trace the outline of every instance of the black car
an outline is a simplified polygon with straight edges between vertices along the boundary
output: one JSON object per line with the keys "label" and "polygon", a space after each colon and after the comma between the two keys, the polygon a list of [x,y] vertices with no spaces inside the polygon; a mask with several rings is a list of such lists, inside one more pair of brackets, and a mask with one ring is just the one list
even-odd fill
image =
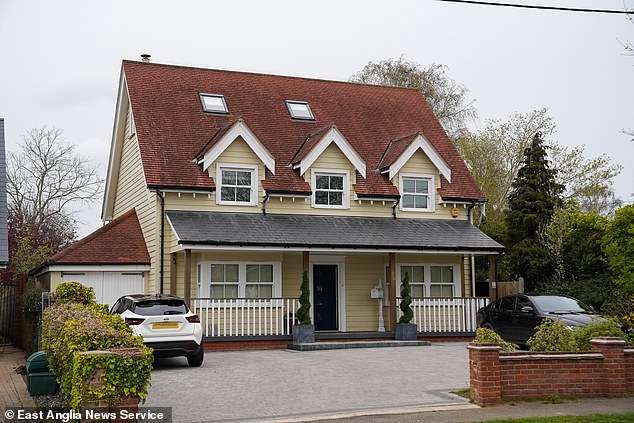
{"label": "black car", "polygon": [[525,346],[529,338],[533,336],[536,331],[536,327],[542,323],[543,319],[561,320],[571,329],[585,325],[600,318],[594,311],[594,309],[573,298],[564,296],[516,294],[502,297],[477,311],[477,326],[492,329],[501,336],[504,340]]}

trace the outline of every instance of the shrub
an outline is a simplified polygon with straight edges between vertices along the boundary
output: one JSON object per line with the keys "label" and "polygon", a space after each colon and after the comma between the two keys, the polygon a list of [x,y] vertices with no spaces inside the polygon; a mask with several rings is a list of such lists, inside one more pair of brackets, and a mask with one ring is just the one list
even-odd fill
{"label": "shrub", "polygon": [[311,320],[309,311],[311,306],[310,301],[310,297],[309,280],[308,271],[304,270],[302,278],[302,282],[300,288],[301,293],[299,298],[300,306],[297,312],[297,318],[300,325],[311,325]]}
{"label": "shrub", "polygon": [[614,337],[625,337],[625,335],[621,329],[618,321],[614,319],[608,319],[600,321],[595,321],[586,325],[578,329],[573,332],[575,341],[579,349],[583,351],[587,351],[592,350],[590,340],[595,337],[607,336]]}
{"label": "shrub", "polygon": [[95,294],[93,288],[85,286],[78,282],[66,282],[59,285],[55,290],[55,300],[58,302],[72,302],[86,305],[95,303]]}
{"label": "shrub", "polygon": [[21,307],[23,312],[31,317],[33,321],[39,320],[42,310],[42,294],[47,291],[40,288],[35,288],[27,290],[22,299],[22,303]]}
{"label": "shrub", "polygon": [[404,324],[409,324],[413,318],[413,311],[411,308],[412,299],[411,298],[411,290],[409,282],[409,273],[405,273],[402,279],[401,288],[401,295],[400,308],[403,313],[399,320],[399,323]]}
{"label": "shrub", "polygon": [[[48,356],[50,367],[55,374],[68,405],[76,410],[84,399],[107,399],[111,403],[116,403],[117,399],[124,395],[133,395],[143,398],[147,395],[152,361],[152,350],[144,346],[141,338],[133,335],[131,330],[119,316],[110,314],[105,306],[94,304],[84,305],[68,301],[58,302],[44,311],[42,345]],[[95,355],[80,356],[79,352],[90,351],[99,351],[123,347],[135,347],[138,352],[135,358],[124,354],[110,355],[106,358],[90,358]],[[107,364],[103,387],[89,390],[79,380],[85,381],[95,373],[103,364]]]}
{"label": "shrub", "polygon": [[547,351],[551,352],[558,351],[578,351],[578,346],[576,342],[574,334],[563,321],[559,320],[544,319],[543,323],[537,327],[537,332],[527,341],[530,351]]}
{"label": "shrub", "polygon": [[502,339],[497,333],[490,329],[484,328],[478,328],[476,331],[476,337],[474,338],[474,342],[487,343],[494,343],[498,345],[502,348],[502,351],[509,352],[515,351],[519,348],[518,345],[508,342]]}

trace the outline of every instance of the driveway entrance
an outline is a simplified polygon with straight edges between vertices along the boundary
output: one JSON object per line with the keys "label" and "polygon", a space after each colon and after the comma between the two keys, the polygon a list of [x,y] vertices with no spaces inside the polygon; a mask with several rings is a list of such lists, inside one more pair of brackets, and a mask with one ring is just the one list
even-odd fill
{"label": "driveway entrance", "polygon": [[451,395],[448,391],[468,387],[469,381],[467,343],[435,343],[431,346],[294,352],[284,350],[207,353],[202,368],[189,368],[184,358],[158,360],[152,375],[152,384],[145,407],[173,407],[174,422],[200,422],[266,420],[327,416],[339,414],[372,413],[387,409],[402,409],[446,405],[467,404],[467,400]]}

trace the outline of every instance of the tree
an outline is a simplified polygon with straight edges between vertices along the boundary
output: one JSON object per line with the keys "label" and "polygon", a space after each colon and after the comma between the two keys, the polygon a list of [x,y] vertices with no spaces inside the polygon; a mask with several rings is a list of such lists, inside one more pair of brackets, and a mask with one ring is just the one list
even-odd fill
{"label": "tree", "polygon": [[416,63],[406,61],[402,55],[399,59],[389,59],[378,62],[368,62],[361,71],[351,77],[350,81],[354,82],[379,85],[416,88],[421,91],[434,113],[450,136],[454,138],[468,132],[466,125],[468,121],[477,119],[477,111],[474,105],[475,101],[468,99],[468,89],[452,80],[447,74],[447,67],[440,64],[433,64],[425,69]]}
{"label": "tree", "polygon": [[297,312],[297,319],[300,325],[311,325],[310,310],[311,305],[310,302],[310,297],[309,278],[308,271],[304,270],[300,287],[301,294],[299,300],[300,306]]}
{"label": "tree", "polygon": [[578,146],[571,149],[552,142],[550,156],[553,167],[558,170],[557,181],[566,187],[563,196],[563,200],[575,200],[581,206],[581,210],[591,213],[598,213],[606,215],[613,213],[621,204],[621,200],[615,197],[612,186],[614,178],[620,174],[623,168],[621,165],[611,163],[611,159],[605,153],[592,158],[585,158],[585,146]]}
{"label": "tree", "polygon": [[634,204],[632,204],[621,208],[616,211],[615,216],[608,226],[607,232],[604,241],[604,250],[608,259],[609,266],[613,273],[615,282],[624,293],[634,294]]}
{"label": "tree", "polygon": [[[76,235],[76,224],[72,216],[79,208],[96,200],[100,191],[103,180],[98,176],[96,167],[92,166],[89,160],[76,154],[74,145],[62,141],[63,130],[43,127],[26,132],[17,152],[10,152],[7,156],[7,184],[9,223],[9,241],[10,253],[17,250],[20,244],[25,252],[31,250],[40,255],[44,251],[40,247],[48,248],[49,253],[53,254],[72,242]],[[15,257],[25,263],[9,263],[12,269],[24,271],[24,264],[33,258],[19,256]]]}
{"label": "tree", "polygon": [[401,299],[399,306],[402,312],[402,314],[399,320],[399,323],[404,324],[409,324],[413,318],[413,311],[411,308],[412,299],[411,296],[411,289],[409,281],[409,273],[405,272],[403,276],[401,284],[401,293],[400,291]]}
{"label": "tree", "polygon": [[[548,109],[537,109],[527,114],[515,113],[507,121],[493,120],[487,121],[484,129],[456,139],[456,145],[475,179],[483,191],[488,200],[486,213],[488,221],[497,224],[504,220],[504,214],[507,207],[508,198],[512,190],[512,186],[522,162],[525,150],[531,143],[532,137],[539,131],[545,139],[555,131],[555,125],[552,118],[548,113]],[[476,215],[475,223],[480,227],[482,215]]]}
{"label": "tree", "polygon": [[537,133],[533,137],[530,146],[525,150],[522,164],[512,186],[513,190],[509,196],[506,219],[508,238],[507,246],[511,248],[508,257],[511,271],[516,276],[524,276],[527,290],[532,291],[547,282],[552,276],[554,270],[552,262],[544,249],[540,247],[540,234],[542,230],[551,220],[557,207],[561,205],[561,193],[564,187],[555,181],[556,171],[550,167],[541,133]]}

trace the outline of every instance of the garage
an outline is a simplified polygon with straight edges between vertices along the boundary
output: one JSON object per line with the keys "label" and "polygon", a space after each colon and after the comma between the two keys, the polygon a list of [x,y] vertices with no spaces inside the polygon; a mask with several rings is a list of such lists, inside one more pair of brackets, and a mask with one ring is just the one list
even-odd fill
{"label": "garage", "polygon": [[145,293],[144,278],[143,272],[128,272],[94,271],[92,272],[62,272],[62,282],[79,282],[86,286],[93,288],[96,296],[96,301],[101,304],[112,305],[122,295]]}

